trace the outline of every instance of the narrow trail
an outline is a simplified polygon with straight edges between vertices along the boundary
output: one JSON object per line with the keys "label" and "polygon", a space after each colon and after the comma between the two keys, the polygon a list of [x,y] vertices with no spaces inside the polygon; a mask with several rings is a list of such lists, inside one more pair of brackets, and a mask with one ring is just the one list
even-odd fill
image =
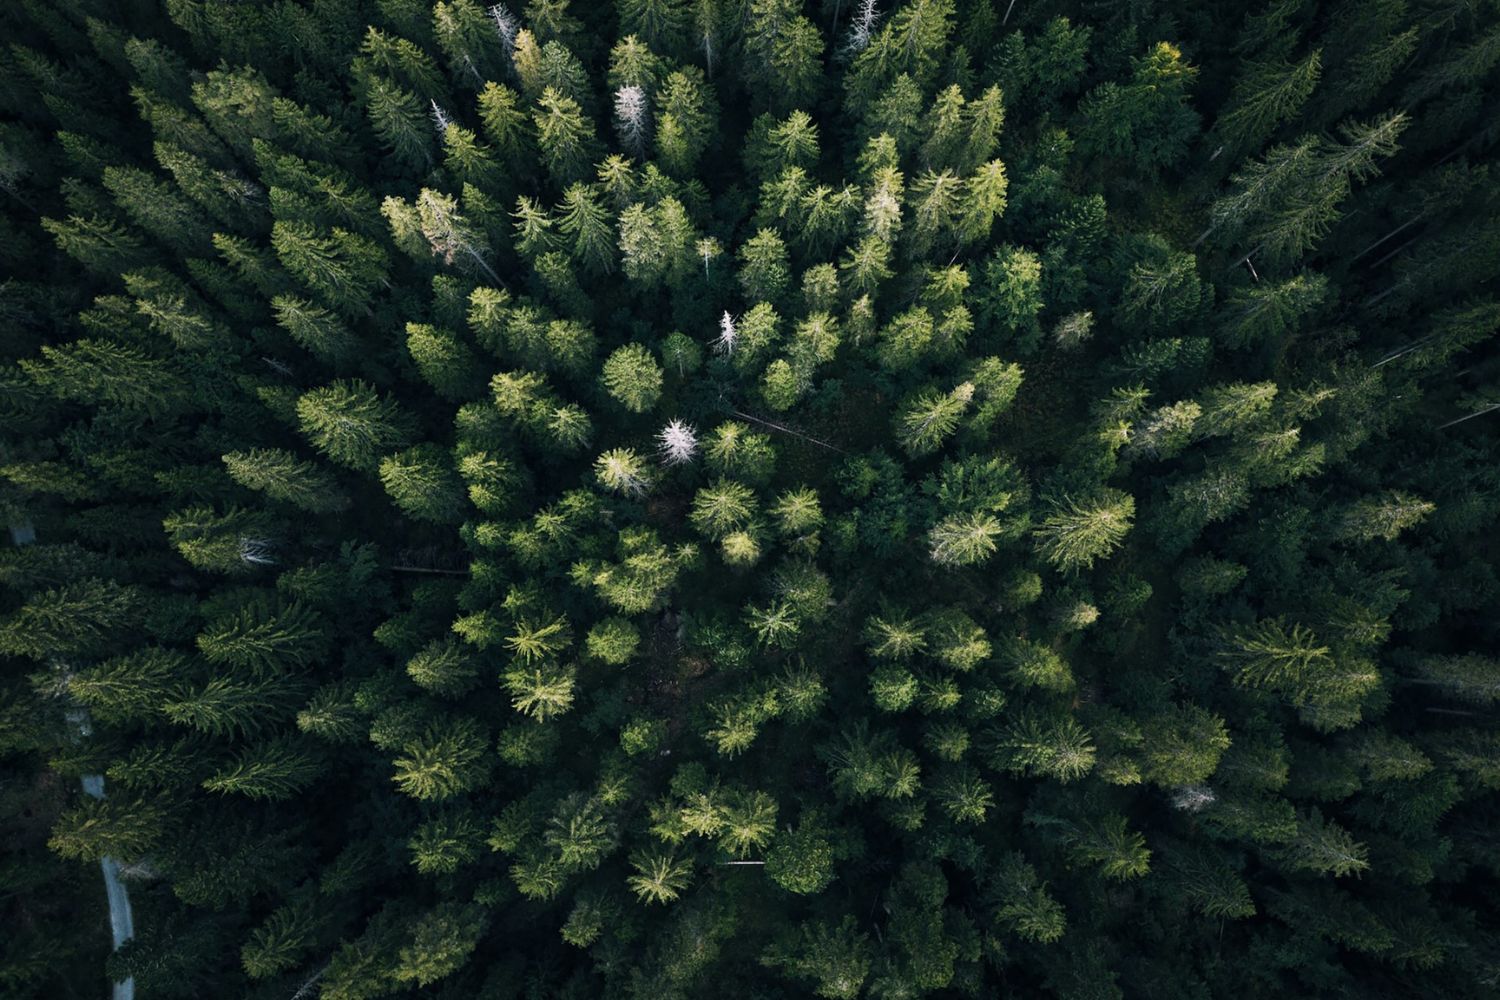
{"label": "narrow trail", "polygon": [[[106,856],[99,861],[105,887],[112,931],[113,947],[117,950],[134,936],[132,911],[127,888],[120,876],[120,866],[116,859]],[[90,717],[85,709],[77,707],[68,710],[67,719],[72,726],[75,739],[85,739],[92,733]],[[97,799],[105,798],[104,775],[90,774],[80,778],[84,794]],[[17,547],[35,542],[35,531],[30,523],[10,526],[10,534]],[[124,981],[113,983],[111,1000],[135,1000],[134,978],[128,978]]]}

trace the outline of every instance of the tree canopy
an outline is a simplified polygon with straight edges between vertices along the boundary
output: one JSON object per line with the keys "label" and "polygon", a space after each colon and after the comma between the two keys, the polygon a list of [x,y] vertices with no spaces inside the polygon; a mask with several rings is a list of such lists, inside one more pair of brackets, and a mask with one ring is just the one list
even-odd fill
{"label": "tree canopy", "polygon": [[[93,996],[128,980],[142,1000],[181,998],[918,998],[1495,997],[1500,979],[1500,436],[1500,10],[1494,2],[821,0],[258,0],[19,0],[0,13],[0,571],[0,994],[22,1000]],[[134,934],[107,918],[128,897]]]}

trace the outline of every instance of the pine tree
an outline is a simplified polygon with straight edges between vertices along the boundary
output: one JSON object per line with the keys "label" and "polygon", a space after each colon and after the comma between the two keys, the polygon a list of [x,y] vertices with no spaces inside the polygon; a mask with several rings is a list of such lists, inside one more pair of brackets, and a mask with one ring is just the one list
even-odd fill
{"label": "pine tree", "polygon": [[1237,83],[1226,109],[1219,116],[1213,128],[1223,145],[1214,151],[1232,158],[1264,141],[1278,124],[1295,116],[1308,99],[1319,82],[1321,67],[1321,51],[1315,50],[1304,59],[1293,64],[1271,61],[1252,64]]}
{"label": "pine tree", "polygon": [[408,932],[408,943],[399,950],[393,976],[398,982],[411,983],[424,987],[449,976],[463,965],[477,946],[484,930],[483,909],[477,905],[449,902],[440,905],[415,921]]}
{"label": "pine tree", "polygon": [[480,119],[485,133],[501,162],[511,167],[523,163],[531,152],[534,139],[530,123],[520,105],[520,96],[505,86],[492,80],[486,82],[478,98]]}
{"label": "pine tree", "polygon": [[994,750],[989,759],[996,768],[1024,773],[1033,773],[1064,782],[1078,780],[1095,768],[1097,750],[1088,731],[1073,717],[1047,718],[1038,715],[1022,716],[994,737]]}
{"label": "pine tree", "polygon": [[1299,274],[1277,284],[1259,283],[1244,289],[1237,289],[1224,305],[1222,335],[1229,347],[1244,347],[1273,340],[1295,331],[1298,322],[1321,303],[1327,294],[1327,281],[1322,275]]}
{"label": "pine tree", "polygon": [[178,683],[189,671],[187,657],[181,651],[153,646],[100,662],[71,675],[67,681],[67,693],[88,709],[96,720],[102,723],[142,721],[158,717],[162,705]]}
{"label": "pine tree", "polygon": [[112,407],[149,416],[165,414],[183,405],[186,386],[166,364],[133,347],[108,341],[80,338],[62,346],[42,345],[39,359],[22,359],[20,369],[39,389],[60,399],[78,401],[96,401]]}
{"label": "pine tree", "polygon": [[1308,137],[1301,138],[1295,145],[1274,147],[1264,158],[1250,163],[1233,178],[1236,188],[1216,201],[1212,211],[1215,229],[1235,231],[1248,225],[1254,253],[1263,252],[1272,261],[1296,261],[1321,238],[1340,214],[1339,205],[1350,192],[1353,182],[1375,175],[1377,157],[1388,157],[1398,149],[1396,140],[1409,122],[1405,115],[1398,113],[1370,123],[1350,123],[1341,129],[1344,144]]}
{"label": "pine tree", "polygon": [[465,487],[453,466],[450,456],[440,447],[430,444],[420,444],[386,456],[379,461],[378,471],[381,482],[387,493],[402,511],[416,520],[444,523],[459,520],[464,512]]}
{"label": "pine tree", "polygon": [[603,365],[600,380],[607,392],[629,411],[636,413],[644,412],[652,408],[661,394],[662,370],[649,350],[639,344],[629,344],[614,351]]}
{"label": "pine tree", "polygon": [[274,607],[265,602],[247,604],[237,614],[213,620],[196,638],[197,647],[209,664],[241,668],[263,675],[284,673],[309,667],[327,652],[327,633],[317,615],[306,606],[296,603],[283,607]]}
{"label": "pine tree", "polygon": [[462,695],[476,685],[479,679],[478,666],[453,639],[434,640],[416,654],[407,662],[406,671],[413,681],[423,688],[448,697]]}
{"label": "pine tree", "polygon": [[1055,505],[1052,513],[1038,524],[1036,535],[1039,550],[1050,563],[1065,571],[1091,568],[1096,560],[1106,557],[1118,547],[1131,527],[1135,506],[1133,498],[1117,490],[1105,490],[1086,500],[1064,499]]}
{"label": "pine tree", "polygon": [[63,220],[47,218],[42,220],[42,226],[53,238],[61,252],[74,259],[91,271],[110,276],[145,263],[148,259],[145,242],[140,236],[111,218],[92,213],[87,216],[74,214]]}
{"label": "pine tree", "polygon": [[178,688],[162,706],[163,713],[173,723],[215,737],[257,735],[272,727],[278,715],[287,715],[299,691],[283,678],[267,677],[242,679],[220,676],[192,688]]}
{"label": "pine tree", "polygon": [[350,503],[349,498],[340,491],[334,478],[312,462],[300,459],[293,453],[279,449],[253,449],[249,451],[227,453],[221,458],[229,474],[240,485],[312,513],[330,513],[346,509]]}
{"label": "pine tree", "polygon": [[439,801],[450,798],[474,787],[482,781],[488,769],[486,762],[488,740],[478,723],[459,716],[449,722],[429,727],[402,747],[402,755],[395,759],[393,780],[400,791],[421,801]]}
{"label": "pine tree", "polygon": [[44,660],[53,656],[85,656],[99,653],[133,627],[138,627],[145,609],[145,595],[136,588],[101,579],[87,579],[32,595],[0,624],[0,649],[8,655]]}
{"label": "pine tree", "polygon": [[296,402],[296,413],[301,429],[317,449],[338,463],[357,470],[375,470],[383,452],[403,445],[408,437],[407,421],[394,402],[380,397],[370,385],[357,380],[343,380],[305,393]]}
{"label": "pine tree", "polygon": [[1221,660],[1235,672],[1237,683],[1249,687],[1267,687],[1299,700],[1309,697],[1320,679],[1319,675],[1333,665],[1329,646],[1318,645],[1316,636],[1308,629],[1298,624],[1287,626],[1279,620],[1260,621],[1249,627],[1229,630],[1224,635],[1224,647],[1220,654]]}
{"label": "pine tree", "polygon": [[278,564],[276,551],[281,543],[282,528],[268,513],[231,506],[221,511],[209,506],[199,505],[175,511],[161,521],[169,540],[181,556],[197,568],[228,575],[251,575]]}
{"label": "pine tree", "polygon": [[102,180],[105,187],[128,218],[154,238],[184,254],[202,250],[209,237],[208,227],[191,204],[172,186],[139,169],[111,166],[104,170]]}
{"label": "pine tree", "polygon": [[273,226],[271,242],[281,264],[329,307],[350,314],[368,310],[373,292],[386,278],[388,259],[379,246],[362,236],[336,227],[326,235],[307,223],[277,221]]}
{"label": "pine tree", "polygon": [[1318,810],[1314,809],[1298,819],[1296,833],[1281,853],[1287,867],[1294,871],[1307,871],[1340,877],[1359,873],[1368,869],[1367,848],[1336,823],[1325,821]]}
{"label": "pine tree", "polygon": [[787,291],[790,281],[788,254],[783,241],[773,230],[763,228],[742,246],[738,254],[740,261],[740,282],[746,296],[751,301],[775,302]]}
{"label": "pine tree", "polygon": [[278,800],[292,798],[306,788],[316,777],[320,769],[314,758],[291,740],[278,740],[250,747],[238,754],[231,763],[206,779],[202,786],[211,792],[242,795],[255,800]]}
{"label": "pine tree", "polygon": [[1143,56],[1131,59],[1132,78],[1123,85],[1108,81],[1089,93],[1079,107],[1083,119],[1079,142],[1091,152],[1123,160],[1150,174],[1179,161],[1198,129],[1198,115],[1188,107],[1188,91],[1198,71],[1183,60],[1181,51],[1167,42],[1158,42]]}
{"label": "pine tree", "polygon": [[668,172],[688,177],[695,171],[699,159],[711,141],[716,123],[717,109],[712,90],[696,67],[675,72],[666,77],[656,95],[656,105],[653,127],[655,147],[662,165]]}
{"label": "pine tree", "polygon": [[117,796],[106,799],[86,797],[83,802],[59,817],[48,842],[48,847],[62,857],[71,860],[99,861],[106,857],[132,859],[140,858],[159,843],[163,834],[161,813],[145,802],[124,800]]}
{"label": "pine tree", "polygon": [[486,236],[461,210],[457,199],[434,190],[423,188],[413,206],[395,197],[387,198],[381,208],[390,225],[397,244],[412,253],[424,240],[427,249],[447,265],[482,274],[499,284],[500,279],[487,261],[491,251]]}
{"label": "pine tree", "polygon": [[483,845],[483,832],[476,818],[469,812],[439,813],[421,825],[408,843],[412,856],[413,867],[425,875],[448,875],[473,862],[480,855]]}
{"label": "pine tree", "polygon": [[593,127],[576,101],[550,86],[542,92],[532,116],[539,150],[554,184],[561,188],[581,178],[595,153],[595,136]]}
{"label": "pine tree", "polygon": [[833,1000],[852,1000],[859,995],[871,972],[872,959],[869,935],[860,931],[853,915],[846,915],[838,926],[821,923],[800,925],[798,940],[768,950],[761,960],[764,964],[782,968],[800,979],[813,981],[815,995]]}
{"label": "pine tree", "polygon": [[749,60],[747,75],[750,81],[760,84],[763,93],[776,95],[770,102],[774,107],[788,109],[809,103],[816,93],[822,72],[823,40],[815,25],[799,13],[800,5],[784,0],[752,0],[744,30],[744,44]]}
{"label": "pine tree", "polygon": [[999,867],[995,884],[995,919],[1023,940],[1042,943],[1054,942],[1062,937],[1066,930],[1066,915],[1062,906],[1048,893],[1046,883],[1041,882],[1034,868],[1016,855],[1010,855]]}
{"label": "pine tree", "polygon": [[691,882],[692,871],[690,862],[674,858],[670,853],[656,852],[640,852],[631,857],[630,864],[636,873],[628,878],[627,883],[638,898],[647,903],[669,903],[678,898]]}
{"label": "pine tree", "polygon": [[505,62],[501,39],[479,3],[474,0],[441,0],[433,9],[434,35],[445,56],[452,75],[477,89],[487,80],[498,76]]}
{"label": "pine tree", "polygon": [[623,31],[630,37],[640,36],[640,40],[653,50],[664,52],[678,52],[684,47],[689,21],[688,5],[677,0],[622,0],[618,7]]}
{"label": "pine tree", "polygon": [[571,251],[573,259],[595,274],[608,274],[613,270],[615,257],[614,238],[608,212],[600,201],[601,192],[596,185],[574,184],[564,192],[557,223],[558,233],[574,242]]}
{"label": "pine tree", "polygon": [[1150,871],[1151,852],[1140,833],[1130,830],[1126,820],[1119,816],[1108,816],[1099,822],[1079,825],[1069,832],[1065,839],[1071,852],[1081,863],[1096,865],[1103,877],[1114,880],[1122,880],[1142,877]]}
{"label": "pine tree", "polygon": [[1020,248],[1008,248],[987,259],[983,274],[983,289],[978,298],[979,317],[1004,326],[1015,337],[1021,350],[1028,352],[1034,349],[1039,340],[1040,330],[1037,318],[1043,306],[1041,294],[1042,276],[1042,262],[1034,253]]}
{"label": "pine tree", "polygon": [[481,395],[483,387],[482,378],[477,374],[478,362],[472,350],[454,334],[425,324],[408,323],[406,327],[406,343],[408,353],[426,381],[441,395],[447,398],[460,400]]}
{"label": "pine tree", "polygon": [[829,886],[834,879],[833,864],[835,857],[832,843],[813,817],[803,816],[797,826],[778,835],[767,855],[765,869],[767,876],[785,891],[800,895],[817,894]]}
{"label": "pine tree", "polygon": [[314,946],[319,926],[319,920],[315,907],[299,901],[278,907],[253,931],[241,950],[241,963],[247,975],[257,979],[269,978],[286,972],[299,966]]}
{"label": "pine tree", "polygon": [[365,91],[364,100],[371,127],[386,149],[408,168],[421,168],[432,163],[431,133],[426,109],[418,96],[383,77],[373,75],[364,84]]}
{"label": "pine tree", "polygon": [[358,349],[358,339],[335,315],[311,302],[291,295],[278,295],[270,301],[277,321],[298,344],[321,360],[336,364],[352,358]]}
{"label": "pine tree", "polygon": [[1421,522],[1436,509],[1436,505],[1431,502],[1401,491],[1391,491],[1384,495],[1355,502],[1344,511],[1338,529],[1338,536],[1354,540],[1367,541],[1377,538],[1391,541],[1404,531]]}

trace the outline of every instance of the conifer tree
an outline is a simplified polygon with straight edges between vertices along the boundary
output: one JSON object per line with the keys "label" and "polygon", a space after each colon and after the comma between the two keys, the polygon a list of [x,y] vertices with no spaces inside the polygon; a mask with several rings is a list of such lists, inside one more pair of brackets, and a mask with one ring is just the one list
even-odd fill
{"label": "conifer tree", "polygon": [[1490,996],[1497,766],[1496,385],[1500,24],[1494,4],[1249,2],[1132,4],[730,0],[434,0],[48,5],[0,6],[0,516],[0,839],[6,846],[0,993],[26,1000],[97,994],[102,974],[121,996],[570,996],[1077,997]]}
{"label": "conifer tree", "polygon": [[618,349],[604,363],[600,379],[608,393],[628,410],[639,413],[650,409],[659,397],[662,383],[662,371],[649,351],[640,344],[632,344]]}
{"label": "conifer tree", "polygon": [[297,343],[321,360],[336,363],[349,359],[358,350],[358,341],[337,316],[309,301],[290,295],[279,295],[270,301],[277,321]]}
{"label": "conifer tree", "polygon": [[653,120],[654,139],[658,157],[669,172],[685,176],[692,174],[702,154],[712,137],[717,109],[711,89],[696,68],[673,72],[663,81],[656,95],[656,108]]}
{"label": "conifer tree", "polygon": [[1118,491],[1108,490],[1084,501],[1066,499],[1057,504],[1053,512],[1039,523],[1036,533],[1038,547],[1047,560],[1060,569],[1090,568],[1097,559],[1107,556],[1118,547],[1131,526],[1135,505],[1131,497]]}
{"label": "conifer tree", "polygon": [[97,400],[105,405],[149,416],[165,413],[182,405],[183,386],[178,376],[164,363],[129,345],[81,337],[61,347],[43,345],[38,359],[23,359],[20,370],[42,391],[64,400]]}
{"label": "conifer tree", "polygon": [[273,610],[263,602],[248,605],[235,615],[215,620],[195,638],[198,649],[209,663],[247,669],[259,674],[274,674],[297,670],[312,665],[326,650],[326,634],[315,613],[305,606],[296,603]]}
{"label": "conifer tree", "polygon": [[482,779],[487,769],[485,760],[487,740],[478,724],[466,718],[458,718],[451,722],[428,728],[402,746],[402,755],[395,759],[393,780],[400,791],[421,801],[440,801],[472,788]]}
{"label": "conifer tree", "polygon": [[1087,95],[1081,105],[1080,143],[1093,152],[1123,160],[1144,171],[1154,172],[1179,160],[1198,129],[1198,117],[1188,106],[1188,91],[1198,71],[1184,60],[1181,50],[1167,42],[1157,42],[1145,55],[1131,59],[1132,75],[1127,83],[1105,82]]}
{"label": "conifer tree", "polygon": [[278,449],[254,449],[249,451],[227,453],[222,458],[230,476],[241,485],[312,513],[334,512],[348,508],[350,501],[339,489],[333,477],[310,461],[300,460],[293,453]]}
{"label": "conifer tree", "polygon": [[1233,156],[1263,141],[1278,124],[1296,115],[1318,84],[1321,67],[1321,53],[1315,49],[1306,58],[1291,64],[1269,61],[1250,65],[1237,85],[1228,106],[1215,123],[1214,129],[1223,143],[1222,154]]}
{"label": "conifer tree", "polygon": [[393,500],[408,516],[421,521],[450,522],[458,519],[463,513],[464,486],[446,453],[436,445],[421,444],[389,455],[380,460],[378,469],[381,482]]}
{"label": "conifer tree", "polygon": [[272,245],[281,264],[311,292],[332,308],[348,314],[368,311],[374,289],[386,278],[387,256],[376,244],[358,234],[335,228],[325,235],[307,223],[277,221],[272,228]]}
{"label": "conifer tree", "polygon": [[369,384],[347,379],[307,392],[296,401],[296,413],[301,429],[316,448],[338,463],[356,469],[369,470],[375,468],[383,452],[405,443],[407,422],[392,400],[381,398]]}
{"label": "conifer tree", "polygon": [[549,86],[542,92],[532,116],[539,150],[555,183],[560,187],[580,178],[593,154],[595,139],[593,126],[585,116],[576,101]]}

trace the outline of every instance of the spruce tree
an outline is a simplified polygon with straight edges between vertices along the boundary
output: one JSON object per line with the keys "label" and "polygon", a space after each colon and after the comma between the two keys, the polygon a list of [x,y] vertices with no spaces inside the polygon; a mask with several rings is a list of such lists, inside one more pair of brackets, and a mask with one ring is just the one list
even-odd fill
{"label": "spruce tree", "polygon": [[639,996],[1476,997],[1492,994],[1497,753],[1496,517],[1497,17],[1493,4],[1057,3],[699,0],[52,4],[0,8],[0,316],[0,839],[6,846],[0,991],[23,1000],[96,994],[102,977],[144,996]]}

